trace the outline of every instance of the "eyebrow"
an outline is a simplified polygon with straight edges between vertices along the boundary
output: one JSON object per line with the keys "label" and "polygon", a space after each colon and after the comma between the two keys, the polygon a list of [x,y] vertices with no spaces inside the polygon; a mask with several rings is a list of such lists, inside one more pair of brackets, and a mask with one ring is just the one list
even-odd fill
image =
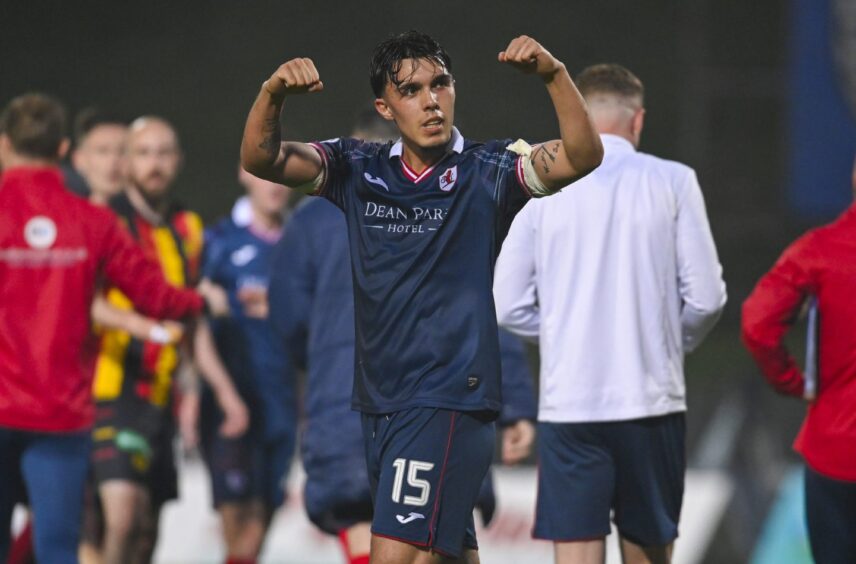
{"label": "eyebrow", "polygon": [[[411,80],[406,80],[396,87],[397,90],[402,93],[415,86],[418,89],[422,87],[422,82]],[[451,83],[452,79],[452,75],[447,72],[435,76],[431,79],[430,83],[432,86],[443,83]]]}

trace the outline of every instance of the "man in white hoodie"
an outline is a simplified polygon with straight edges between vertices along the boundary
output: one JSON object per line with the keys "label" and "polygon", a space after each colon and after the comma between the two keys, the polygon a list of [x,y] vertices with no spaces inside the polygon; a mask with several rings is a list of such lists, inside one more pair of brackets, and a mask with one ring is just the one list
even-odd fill
{"label": "man in white hoodie", "polygon": [[606,150],[602,166],[548,202],[530,202],[515,219],[497,262],[494,290],[499,323],[517,334],[540,341],[541,375],[539,410],[539,489],[534,536],[555,541],[556,563],[602,563],[613,510],[625,562],[670,562],[681,507],[685,466],[685,387],[683,369],[683,354],[694,349],[715,324],[726,301],[725,286],[695,172],[690,167],[637,152],[644,121],[643,84],[623,66],[608,64],[586,68],[576,79]]}

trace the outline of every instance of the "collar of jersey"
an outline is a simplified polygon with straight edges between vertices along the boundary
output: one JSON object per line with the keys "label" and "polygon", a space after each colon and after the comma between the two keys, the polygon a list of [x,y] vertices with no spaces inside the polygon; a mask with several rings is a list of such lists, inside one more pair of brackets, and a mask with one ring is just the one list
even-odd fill
{"label": "collar of jersey", "polygon": [[[427,168],[419,175],[407,165],[402,158],[403,146],[401,139],[398,139],[390,149],[389,158],[398,157],[402,166],[402,169],[405,174],[412,182],[417,183],[429,175],[442,160]],[[462,153],[464,146],[464,138],[456,127],[453,126],[449,143],[450,151],[458,154]]]}

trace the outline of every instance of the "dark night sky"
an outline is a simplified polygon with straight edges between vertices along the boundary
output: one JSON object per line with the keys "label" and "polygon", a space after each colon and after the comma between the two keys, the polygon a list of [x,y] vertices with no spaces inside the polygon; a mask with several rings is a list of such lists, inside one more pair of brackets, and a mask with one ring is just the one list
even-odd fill
{"label": "dark night sky", "polygon": [[627,65],[647,83],[649,112],[645,148],[666,156],[680,156],[671,137],[677,117],[670,109],[681,92],[676,35],[677,3],[665,1],[538,2],[478,1],[466,2],[278,2],[196,1],[131,3],[65,2],[4,2],[0,8],[0,104],[27,90],[43,90],[61,97],[73,112],[93,103],[130,117],[154,112],[176,123],[186,154],[186,164],[177,189],[180,197],[210,220],[226,210],[238,191],[233,180],[243,120],[261,82],[282,62],[297,55],[314,59],[326,85],[323,94],[288,101],[285,127],[301,139],[329,138],[347,133],[354,115],[372,101],[366,66],[373,46],[391,33],[416,28],[438,37],[452,56],[458,91],[457,122],[467,136],[475,138],[507,137],[548,138],[558,134],[549,100],[536,78],[522,76],[496,62],[496,54],[517,34],[526,33],[538,39],[574,72],[595,62],[612,61]]}

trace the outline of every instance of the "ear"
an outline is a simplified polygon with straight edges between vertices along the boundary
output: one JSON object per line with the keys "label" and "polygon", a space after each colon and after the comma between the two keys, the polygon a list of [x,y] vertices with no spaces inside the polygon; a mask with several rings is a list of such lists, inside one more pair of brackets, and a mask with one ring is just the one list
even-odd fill
{"label": "ear", "polygon": [[70,158],[72,165],[74,169],[79,171],[81,169],[83,157],[79,147],[71,152]]}
{"label": "ear", "polygon": [[58,159],[60,160],[64,159],[68,152],[70,148],[70,141],[68,138],[64,138],[61,142],[58,151]]}
{"label": "ear", "polygon": [[374,102],[375,108],[380,115],[385,119],[389,121],[394,121],[393,115],[389,107],[385,101],[381,98],[376,98]]}
{"label": "ear", "polygon": [[632,134],[636,141],[637,147],[644,127],[644,120],[646,112],[644,108],[640,108],[633,117],[632,124]]}

